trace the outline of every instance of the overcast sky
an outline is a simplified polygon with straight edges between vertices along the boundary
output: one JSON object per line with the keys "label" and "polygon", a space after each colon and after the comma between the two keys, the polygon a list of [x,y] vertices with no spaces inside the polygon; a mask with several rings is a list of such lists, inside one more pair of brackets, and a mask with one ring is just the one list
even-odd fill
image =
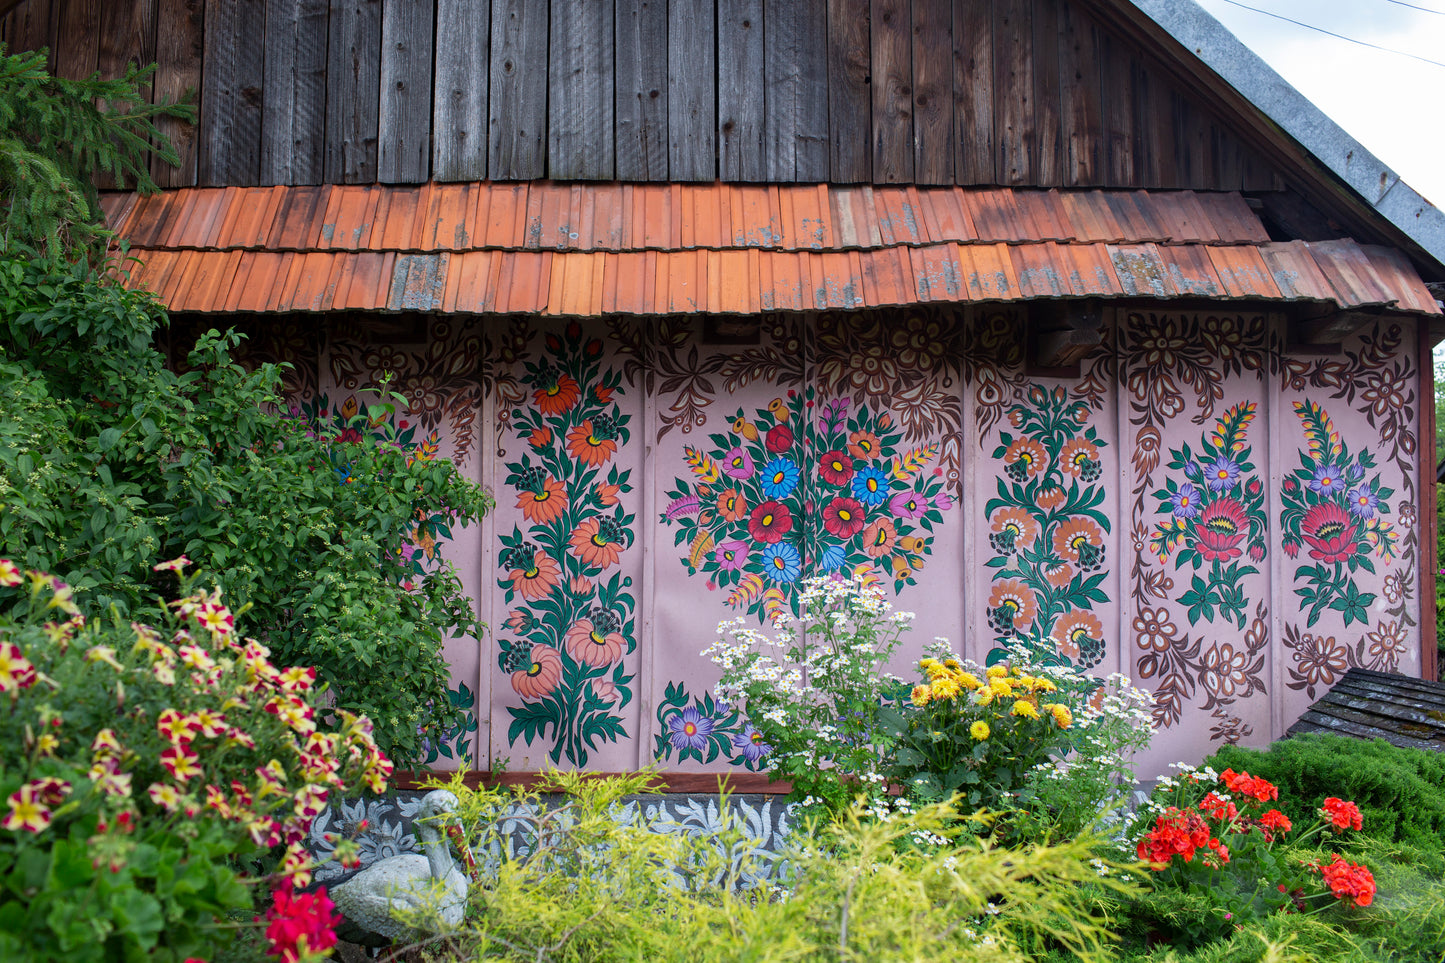
{"label": "overcast sky", "polygon": [[[1196,1],[1366,148],[1437,206],[1445,206],[1445,67],[1428,64],[1401,55],[1374,50],[1245,9],[1225,0]],[[1445,0],[1408,0],[1408,4],[1389,0],[1239,0],[1243,4],[1362,41],[1445,63]]]}

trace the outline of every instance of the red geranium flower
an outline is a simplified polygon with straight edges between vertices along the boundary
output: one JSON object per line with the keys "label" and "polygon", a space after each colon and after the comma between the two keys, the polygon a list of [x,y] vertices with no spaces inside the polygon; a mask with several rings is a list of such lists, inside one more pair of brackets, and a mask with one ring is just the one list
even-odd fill
{"label": "red geranium flower", "polygon": [[1360,907],[1370,906],[1376,891],[1375,881],[1371,872],[1366,866],[1347,862],[1338,854],[1334,854],[1334,862],[1327,866],[1317,866],[1323,879],[1337,899],[1349,897]]}
{"label": "red geranium flower", "polygon": [[1195,532],[1199,545],[1200,553],[1206,561],[1227,561],[1243,554],[1243,550],[1239,546],[1248,533],[1248,520],[1243,506],[1234,499],[1226,497],[1215,501],[1205,508],[1195,524]]}
{"label": "red geranium flower", "polygon": [[865,523],[865,510],[863,505],[852,497],[840,496],[835,498],[824,508],[823,515],[825,528],[830,534],[846,540],[861,531]]}
{"label": "red geranium flower", "polygon": [[1283,832],[1288,832],[1292,830],[1292,823],[1290,819],[1277,809],[1271,809],[1262,815],[1259,820],[1260,825],[1268,830]]}
{"label": "red geranium flower", "polygon": [[771,544],[780,542],[793,526],[793,520],[789,510],[784,504],[775,500],[768,500],[755,507],[750,516],[748,526],[751,537],[760,542]]}
{"label": "red geranium flower", "polygon": [[1278,788],[1261,777],[1254,777],[1246,772],[1236,773],[1231,768],[1225,770],[1220,777],[1231,792],[1237,792],[1254,798],[1262,802],[1278,799]]}
{"label": "red geranium flower", "polygon": [[1349,828],[1357,830],[1362,829],[1362,815],[1356,803],[1344,801],[1336,797],[1329,797],[1324,800],[1320,811],[1322,816],[1330,820],[1332,826],[1337,833]]}
{"label": "red geranium flower", "polygon": [[825,453],[820,457],[819,468],[821,477],[830,484],[840,486],[847,486],[855,473],[851,455],[847,451],[839,450],[834,450]]}
{"label": "red geranium flower", "polygon": [[1312,547],[1309,552],[1310,557],[1328,563],[1344,561],[1356,552],[1356,526],[1344,509],[1332,502],[1324,502],[1310,508],[1306,513],[1302,522],[1302,537]]}

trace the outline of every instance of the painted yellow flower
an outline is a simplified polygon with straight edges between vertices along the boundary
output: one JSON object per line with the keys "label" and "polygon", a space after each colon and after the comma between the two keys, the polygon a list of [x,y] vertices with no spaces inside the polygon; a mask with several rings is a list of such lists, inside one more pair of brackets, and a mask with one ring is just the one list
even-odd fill
{"label": "painted yellow flower", "polygon": [[1012,715],[1035,720],[1040,718],[1038,711],[1034,705],[1026,700],[1020,699],[1013,704],[1011,711]]}
{"label": "painted yellow flower", "polygon": [[911,692],[911,698],[912,704],[918,707],[926,706],[930,700],[931,696],[930,686],[925,685],[916,685]]}
{"label": "painted yellow flower", "polygon": [[990,735],[990,728],[987,722],[983,720],[976,720],[970,727],[970,734],[973,739],[977,741],[982,741],[987,739]]}

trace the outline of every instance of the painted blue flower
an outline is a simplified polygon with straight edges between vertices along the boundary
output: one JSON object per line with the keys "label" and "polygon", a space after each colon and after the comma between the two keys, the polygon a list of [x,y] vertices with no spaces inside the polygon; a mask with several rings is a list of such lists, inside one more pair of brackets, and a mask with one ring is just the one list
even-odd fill
{"label": "painted blue flower", "polygon": [[760,476],[762,489],[768,498],[777,499],[786,498],[796,489],[800,476],[800,469],[792,460],[779,456],[769,461],[763,469]]}
{"label": "painted blue flower", "polygon": [[1199,477],[1201,472],[1198,462],[1191,459],[1185,464],[1184,469],[1185,476],[1192,479]]}
{"label": "painted blue flower", "polygon": [[1362,465],[1356,464],[1352,464],[1345,475],[1352,482],[1357,482],[1364,478],[1365,471]]}
{"label": "painted blue flower", "polygon": [[888,499],[888,476],[879,468],[871,465],[859,470],[854,476],[851,483],[852,494],[859,501],[870,507],[877,507]]}
{"label": "painted blue flower", "polygon": [[1178,489],[1178,491],[1168,499],[1173,507],[1173,515],[1177,518],[1186,518],[1191,519],[1197,517],[1200,510],[1201,496],[1194,486],[1186,483]]}
{"label": "painted blue flower", "polygon": [[674,748],[680,750],[700,750],[706,747],[714,728],[714,720],[701,714],[696,707],[689,706],[680,713],[668,718],[669,738]]}
{"label": "painted blue flower", "polygon": [[1373,518],[1379,506],[1379,495],[1367,485],[1360,485],[1348,492],[1347,503],[1350,512],[1364,521]]}
{"label": "painted blue flower", "polygon": [[762,734],[749,722],[742,733],[735,734],[731,737],[734,748],[741,750],[744,757],[749,763],[755,763],[761,758],[771,752],[773,747],[763,741]]}
{"label": "painted blue flower", "polygon": [[1226,456],[1222,455],[1205,468],[1204,479],[1210,489],[1216,492],[1221,492],[1231,488],[1236,484],[1240,471],[1240,466]]}
{"label": "painted blue flower", "polygon": [[819,573],[826,573],[836,571],[842,568],[847,560],[847,554],[845,548],[841,544],[829,545],[819,556],[816,563]]}
{"label": "painted blue flower", "polygon": [[761,554],[762,568],[767,577],[780,584],[788,584],[796,580],[801,575],[801,559],[799,551],[794,545],[784,542],[779,542],[767,546]]}
{"label": "painted blue flower", "polygon": [[1341,470],[1333,464],[1326,464],[1317,468],[1312,479],[1309,484],[1310,489],[1323,496],[1333,497],[1344,491],[1345,484]]}

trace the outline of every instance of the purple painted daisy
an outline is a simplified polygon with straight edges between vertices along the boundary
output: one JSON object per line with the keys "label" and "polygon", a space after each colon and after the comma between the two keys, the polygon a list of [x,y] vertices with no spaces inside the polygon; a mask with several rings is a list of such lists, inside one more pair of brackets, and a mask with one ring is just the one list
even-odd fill
{"label": "purple painted daisy", "polygon": [[1226,456],[1222,455],[1206,467],[1204,477],[1208,486],[1215,492],[1221,492],[1231,488],[1236,484],[1240,471],[1239,465]]}
{"label": "purple painted daisy", "polygon": [[1317,468],[1309,485],[1312,490],[1322,495],[1333,497],[1344,491],[1345,485],[1343,476],[1339,468],[1331,464],[1326,464]]}
{"label": "purple painted daisy", "polygon": [[681,713],[674,715],[668,720],[669,738],[674,748],[680,750],[700,750],[706,747],[714,728],[714,720],[699,713],[696,707],[687,707]]}
{"label": "purple painted daisy", "polygon": [[747,762],[754,763],[772,751],[772,747],[763,741],[763,735],[750,723],[745,726],[744,732],[735,734],[731,738],[734,749],[740,749]]}
{"label": "purple painted daisy", "polygon": [[1199,514],[1201,499],[1199,492],[1191,485],[1186,483],[1173,495],[1168,499],[1173,507],[1173,515],[1177,518],[1194,518]]}
{"label": "purple painted daisy", "polygon": [[1350,512],[1360,519],[1367,520],[1373,518],[1379,506],[1379,496],[1367,485],[1361,485],[1348,492],[1347,503]]}

